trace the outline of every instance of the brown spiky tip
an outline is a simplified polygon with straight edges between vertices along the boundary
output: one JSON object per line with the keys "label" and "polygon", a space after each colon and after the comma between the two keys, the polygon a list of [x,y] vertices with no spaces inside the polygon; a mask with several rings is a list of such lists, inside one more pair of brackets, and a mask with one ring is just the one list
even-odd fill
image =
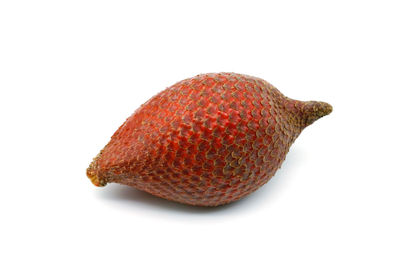
{"label": "brown spiky tip", "polygon": [[302,107],[302,117],[304,121],[304,125],[307,126],[311,125],[314,122],[320,118],[329,114],[332,112],[333,108],[330,104],[324,102],[316,101],[306,101],[308,102],[304,102],[304,104]]}
{"label": "brown spiky tip", "polygon": [[96,162],[97,156],[93,161],[88,168],[86,172],[87,176],[95,186],[102,187],[106,185],[107,185],[107,181],[104,179],[99,178],[99,177],[96,171]]}

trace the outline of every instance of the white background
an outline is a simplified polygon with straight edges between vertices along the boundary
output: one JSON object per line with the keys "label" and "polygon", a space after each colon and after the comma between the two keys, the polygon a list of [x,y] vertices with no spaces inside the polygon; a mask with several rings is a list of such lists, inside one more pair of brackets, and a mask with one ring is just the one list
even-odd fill
{"label": "white background", "polygon": [[[98,1],[0,1],[0,160],[1,164],[0,211],[0,266],[400,266],[400,176],[399,172],[400,8],[397,1]],[[127,187],[111,184],[104,188],[95,188],[85,176],[85,171],[91,160],[106,143],[117,128],[139,105],[158,92],[180,80],[200,73],[221,71],[245,73],[266,79],[288,96],[302,100],[322,100],[333,104],[334,112],[306,129],[292,147],[281,169],[269,183],[250,196],[234,204],[216,208],[197,208],[165,201]]]}

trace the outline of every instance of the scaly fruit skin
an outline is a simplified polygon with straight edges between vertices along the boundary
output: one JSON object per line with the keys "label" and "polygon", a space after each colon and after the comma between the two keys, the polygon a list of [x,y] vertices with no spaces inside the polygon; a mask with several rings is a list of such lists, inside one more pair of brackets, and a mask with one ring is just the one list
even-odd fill
{"label": "scaly fruit skin", "polygon": [[327,103],[311,101],[305,102],[290,99],[281,94],[275,87],[261,79],[245,75],[230,73],[213,73],[200,75],[181,81],[163,91],[145,103],[115,132],[110,141],[89,166],[86,174],[97,187],[112,182],[128,185],[166,199],[192,205],[213,206],[225,204],[239,199],[256,190],[270,179],[281,165],[291,145],[303,129],[319,118],[330,113],[333,108]]}

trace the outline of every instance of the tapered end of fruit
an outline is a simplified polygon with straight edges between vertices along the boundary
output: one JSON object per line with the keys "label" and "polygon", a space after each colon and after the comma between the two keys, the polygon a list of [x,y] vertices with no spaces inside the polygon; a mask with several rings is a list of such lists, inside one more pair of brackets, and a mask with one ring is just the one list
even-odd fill
{"label": "tapered end of fruit", "polygon": [[302,113],[303,123],[305,127],[307,127],[320,118],[329,114],[332,112],[333,108],[330,104],[324,102],[312,101],[306,101],[308,102],[303,102],[304,104],[301,109],[302,109]]}
{"label": "tapered end of fruit", "polygon": [[107,185],[107,181],[105,179],[101,179],[97,173],[96,169],[96,160],[95,158],[88,168],[86,172],[87,176],[95,186],[102,187],[106,185]]}

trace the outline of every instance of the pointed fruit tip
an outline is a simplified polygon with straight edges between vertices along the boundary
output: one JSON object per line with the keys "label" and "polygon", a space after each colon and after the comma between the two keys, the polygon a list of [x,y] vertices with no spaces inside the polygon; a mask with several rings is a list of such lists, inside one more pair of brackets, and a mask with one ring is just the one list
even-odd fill
{"label": "pointed fruit tip", "polygon": [[307,126],[311,124],[320,118],[330,114],[333,110],[333,107],[329,104],[325,102],[313,101],[309,101],[305,103],[303,112],[305,120],[305,125]]}

